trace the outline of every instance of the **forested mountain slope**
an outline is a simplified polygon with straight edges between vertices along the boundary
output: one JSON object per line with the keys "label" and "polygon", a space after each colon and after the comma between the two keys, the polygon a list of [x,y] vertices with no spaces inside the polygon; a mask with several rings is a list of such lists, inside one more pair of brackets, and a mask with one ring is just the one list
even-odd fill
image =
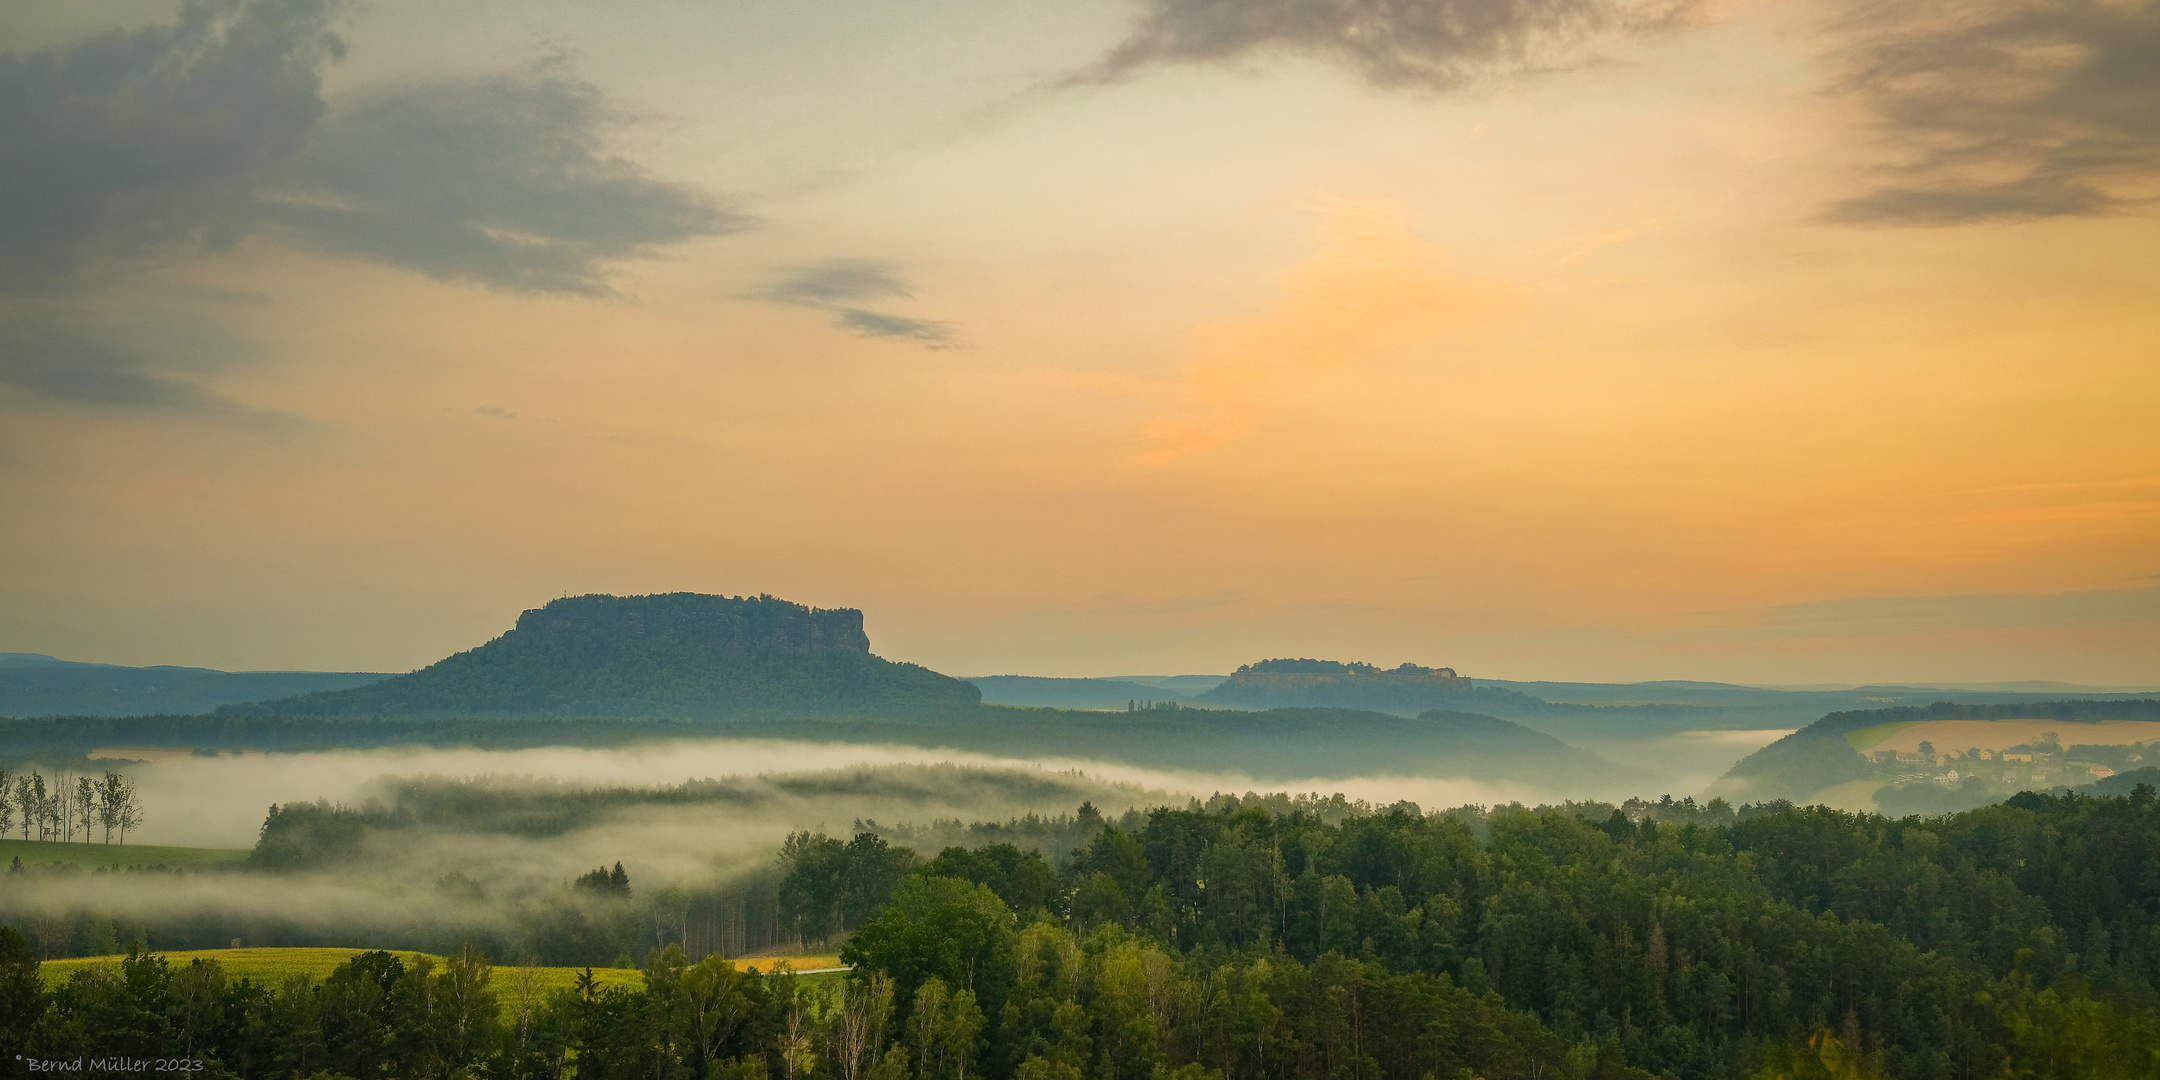
{"label": "forested mountain slope", "polygon": [[981,697],[971,685],[912,664],[892,662],[871,654],[860,610],[816,609],[767,596],[745,598],[675,593],[626,597],[591,595],[560,599],[522,614],[513,629],[493,641],[415,672],[365,687],[221,709],[223,715],[363,717],[550,717],[719,720],[765,715],[803,715],[973,707]]}

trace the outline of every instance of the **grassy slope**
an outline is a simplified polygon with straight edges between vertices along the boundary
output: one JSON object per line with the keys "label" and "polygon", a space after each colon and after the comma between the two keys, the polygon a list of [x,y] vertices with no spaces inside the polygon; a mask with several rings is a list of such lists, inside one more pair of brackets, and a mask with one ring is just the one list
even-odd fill
{"label": "grassy slope", "polygon": [[0,839],[0,865],[6,865],[18,856],[26,866],[60,863],[84,868],[141,866],[196,867],[242,863],[249,855],[248,849],[216,849],[129,844],[73,843],[26,841],[19,839]]}
{"label": "grassy slope", "polygon": [[1901,721],[1852,730],[1844,733],[1844,740],[1855,750],[1865,753],[1881,742],[1891,737],[1899,731],[1916,725],[1919,721]]}

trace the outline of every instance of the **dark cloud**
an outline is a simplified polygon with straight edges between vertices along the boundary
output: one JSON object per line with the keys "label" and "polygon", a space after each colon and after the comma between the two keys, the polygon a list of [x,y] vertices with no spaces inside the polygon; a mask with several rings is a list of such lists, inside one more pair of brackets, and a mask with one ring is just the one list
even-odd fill
{"label": "dark cloud", "polygon": [[931,347],[948,347],[957,344],[957,327],[950,322],[903,317],[869,310],[857,305],[866,299],[911,298],[912,294],[891,265],[873,260],[832,260],[796,270],[753,295],[760,299],[832,312],[832,326],[859,336],[910,339]]}
{"label": "dark cloud", "polygon": [[1857,5],[1837,25],[1843,90],[1860,98],[1873,110],[1898,157],[1874,191],[1837,204],[1830,215],[1836,220],[1918,225],[2112,214],[2149,200],[2160,171],[2160,3],[2105,0],[1933,0],[1927,3]]}
{"label": "dark cloud", "polygon": [[1452,89],[1476,84],[1503,73],[1580,63],[1582,47],[1606,35],[1663,28],[1681,23],[1694,6],[1693,0],[1149,0],[1134,32],[1079,81],[1114,81],[1151,66],[1184,63],[1229,63],[1280,56],[1309,57],[1347,67],[1377,86]]}
{"label": "dark cloud", "polygon": [[469,281],[513,291],[607,294],[606,262],[705,235],[741,228],[748,222],[698,192],[655,179],[642,167],[604,151],[605,136],[617,121],[597,89],[551,64],[531,73],[421,88],[332,120],[297,157],[273,176],[278,185],[264,198],[268,222],[304,243],[344,254],[412,268],[440,279]]}
{"label": "dark cloud", "polygon": [[88,264],[168,250],[213,247],[238,237],[248,225],[254,183],[264,170],[296,153],[322,115],[318,69],[342,47],[328,28],[331,0],[283,0],[257,3],[188,3],[172,25],[101,35],[64,48],[29,54],[0,54],[0,290],[17,293],[69,285]]}
{"label": "dark cloud", "polygon": [[303,246],[516,292],[607,295],[610,263],[746,223],[694,190],[667,183],[606,149],[606,137],[622,122],[597,89],[554,63],[520,74],[418,88],[326,119],[320,72],[345,49],[331,27],[339,0],[188,0],[170,25],[103,34],[42,52],[0,54],[0,384],[50,400],[121,407],[245,413],[203,390],[199,360],[168,334],[123,334],[82,315],[126,310],[114,291],[121,272],[149,261],[201,254],[263,229]]}
{"label": "dark cloud", "polygon": [[43,309],[11,312],[0,320],[0,386],[48,400],[97,407],[186,412],[262,428],[291,428],[295,423],[290,417],[242,406],[208,391],[200,384],[204,375],[249,357],[250,350],[208,321],[165,314],[118,319],[77,311]]}

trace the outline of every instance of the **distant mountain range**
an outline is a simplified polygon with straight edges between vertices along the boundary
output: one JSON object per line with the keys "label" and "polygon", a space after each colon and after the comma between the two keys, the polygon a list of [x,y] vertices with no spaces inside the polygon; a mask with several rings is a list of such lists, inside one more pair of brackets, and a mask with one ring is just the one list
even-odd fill
{"label": "distant mountain range", "polygon": [[[1053,678],[1006,675],[973,678],[986,703],[1073,709],[1122,709],[1132,701],[1173,701],[1197,707],[1256,709],[1308,707],[1349,708],[1411,717],[1433,709],[1483,714],[1513,720],[1571,741],[1643,736],[1713,728],[1799,728],[1828,714],[1943,703],[2008,704],[2072,695],[2091,700],[2125,700],[2146,692],[2120,688],[2086,688],[2053,683],[1950,686],[1877,685],[1833,688],[1780,689],[1684,680],[1614,683],[1494,680],[1479,678],[1436,679],[1398,670],[1306,672],[1255,670],[1228,676]],[[1252,669],[1283,661],[1262,661]]]}
{"label": "distant mountain range", "polygon": [[[1721,784],[1749,798],[1797,797],[1876,775],[1840,736],[1848,724],[1884,722],[1885,710],[2032,710],[2029,691],[1898,687],[1785,690],[1685,681],[1616,684],[1497,681],[1464,677],[1449,669],[1304,659],[1259,660],[1232,674],[1069,679],[1005,675],[965,681],[872,654],[861,611],[813,608],[775,598],[675,594],[567,597],[523,613],[503,636],[409,674],[244,672],[74,664],[35,654],[0,654],[0,715],[53,718],[0,720],[0,752],[78,754],[98,747],[287,748],[425,743],[490,746],[583,745],[713,733],[847,743],[885,743],[1031,759],[1108,761],[1284,782],[1330,775],[1462,777],[1583,793],[1665,782],[1612,759],[1673,771],[1671,734],[1705,728],[1803,728],[1740,763]],[[2089,713],[2160,708],[2115,694],[2070,704]]]}
{"label": "distant mountain range", "polygon": [[[303,748],[418,743],[496,746],[588,744],[712,734],[853,743],[885,743],[1044,761],[1083,760],[1249,777],[1257,783],[1281,783],[1330,775],[1466,777],[1490,782],[1610,790],[1656,780],[1506,719],[1433,709],[1413,717],[1333,707],[1252,710],[1176,708],[1178,690],[1131,681],[1083,681],[1087,704],[1116,704],[1116,711],[1061,711],[984,706],[977,685],[872,654],[861,611],[816,609],[767,596],[744,598],[680,594],[564,598],[524,613],[503,636],[412,673],[272,700],[225,704],[202,715],[0,721],[0,751],[74,754],[100,746]],[[1001,688],[1056,694],[1072,688],[1055,680],[984,680]],[[1217,680],[1156,678],[1190,692]]]}
{"label": "distant mountain range", "polygon": [[66,715],[104,717],[205,712],[228,704],[355,688],[391,677],[385,674],[358,672],[227,671],[177,666],[130,667],[65,661],[41,654],[0,653],[0,716],[29,717]]}

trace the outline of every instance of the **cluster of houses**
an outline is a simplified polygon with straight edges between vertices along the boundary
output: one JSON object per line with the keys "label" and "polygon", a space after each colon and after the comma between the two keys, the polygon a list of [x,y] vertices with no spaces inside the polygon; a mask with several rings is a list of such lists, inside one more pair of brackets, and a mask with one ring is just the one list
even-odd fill
{"label": "cluster of houses", "polygon": [[[1956,751],[1938,752],[1924,741],[1917,750],[1878,750],[1869,755],[1876,764],[1898,768],[1898,781],[1932,780],[1939,783],[1954,784],[1967,777],[1982,775],[1997,777],[2008,783],[2045,782],[2055,777],[2058,755],[2043,752],[1972,749],[1961,753]],[[2088,772],[2095,780],[2111,776],[2115,771],[2108,766],[2071,764],[2071,770]],[[1995,762],[2000,768],[1981,769],[1978,762]],[[1963,774],[1953,762],[1965,764]]]}

